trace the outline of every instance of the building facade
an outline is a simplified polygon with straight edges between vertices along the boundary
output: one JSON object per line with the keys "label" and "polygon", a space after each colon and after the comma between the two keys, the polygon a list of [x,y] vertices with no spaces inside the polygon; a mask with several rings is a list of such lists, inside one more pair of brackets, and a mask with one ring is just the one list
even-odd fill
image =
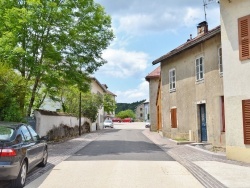
{"label": "building facade", "polygon": [[160,66],[158,66],[155,70],[148,74],[145,78],[149,83],[149,100],[150,98],[149,107],[149,112],[151,127],[150,126],[151,131],[157,131],[159,130],[157,114],[157,108],[156,103],[157,95],[157,91],[160,78]]}
{"label": "building facade", "polygon": [[[174,139],[183,139],[198,142],[207,142],[217,146],[225,146],[224,104],[223,83],[223,71],[221,53],[221,35],[219,26],[209,31],[206,22],[201,22],[197,28],[197,37],[188,39],[188,41],[170,52],[155,60],[152,64],[156,64],[160,63],[161,67],[161,79],[157,101],[155,102],[156,108],[162,108],[156,110],[158,119],[161,118],[158,122],[162,122],[162,132],[164,136]],[[160,99],[160,106],[158,99]]]}
{"label": "building facade", "polygon": [[246,162],[250,162],[250,90],[250,86],[249,84],[250,78],[250,13],[249,9],[250,5],[250,0],[220,0],[221,16],[221,27],[223,60],[224,64],[224,83],[225,105],[226,133],[226,152],[227,158]]}

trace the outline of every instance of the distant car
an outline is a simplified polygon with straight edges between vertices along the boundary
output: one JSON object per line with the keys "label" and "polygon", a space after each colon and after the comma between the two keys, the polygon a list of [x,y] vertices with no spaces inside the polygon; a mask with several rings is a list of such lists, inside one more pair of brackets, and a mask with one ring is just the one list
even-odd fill
{"label": "distant car", "polygon": [[146,121],[145,126],[145,128],[150,128],[150,122],[148,121]]}
{"label": "distant car", "polygon": [[121,120],[123,121],[121,122],[129,122],[129,123],[133,122],[133,119],[131,118],[125,118]]}
{"label": "distant car", "polygon": [[39,136],[30,125],[28,125],[21,123],[12,123],[0,122],[0,180],[10,180],[10,186],[20,188],[24,187],[26,179],[27,173],[31,170],[38,165],[38,166],[45,167],[47,163],[48,155],[48,149],[45,137],[41,138]]}
{"label": "distant car", "polygon": [[113,128],[113,121],[111,120],[105,120],[104,123],[104,128],[108,127]]}
{"label": "distant car", "polygon": [[112,118],[113,123],[114,122],[118,122],[118,123],[122,122],[121,118]]}

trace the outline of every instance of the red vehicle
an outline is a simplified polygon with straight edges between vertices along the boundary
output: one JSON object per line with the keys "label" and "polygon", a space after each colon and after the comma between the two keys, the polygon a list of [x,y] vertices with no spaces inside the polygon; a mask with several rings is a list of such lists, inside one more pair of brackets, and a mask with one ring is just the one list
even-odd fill
{"label": "red vehicle", "polygon": [[123,121],[121,122],[128,122],[130,123],[134,120],[131,118],[125,118],[121,120]]}
{"label": "red vehicle", "polygon": [[122,122],[121,118],[112,118],[112,121],[115,122],[120,122],[118,123]]}

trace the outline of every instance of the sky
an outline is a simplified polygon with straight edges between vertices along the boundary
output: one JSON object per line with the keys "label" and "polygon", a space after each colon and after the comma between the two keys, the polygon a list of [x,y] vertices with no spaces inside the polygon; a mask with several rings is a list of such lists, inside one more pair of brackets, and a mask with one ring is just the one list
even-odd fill
{"label": "sky", "polygon": [[[145,79],[146,76],[159,66],[159,64],[153,66],[151,62],[184,43],[190,38],[191,33],[193,37],[197,37],[197,25],[201,22],[205,20],[204,5],[204,0],[116,0],[95,0],[95,2],[100,4],[105,8],[105,12],[112,17],[112,28],[115,34],[115,38],[107,49],[103,51],[102,57],[107,61],[94,75],[99,81],[99,82],[108,86],[108,90],[117,95],[116,100],[117,103],[131,103],[143,100],[149,100],[149,84]],[[217,0],[206,0],[206,14],[209,31],[220,24],[220,6]]]}

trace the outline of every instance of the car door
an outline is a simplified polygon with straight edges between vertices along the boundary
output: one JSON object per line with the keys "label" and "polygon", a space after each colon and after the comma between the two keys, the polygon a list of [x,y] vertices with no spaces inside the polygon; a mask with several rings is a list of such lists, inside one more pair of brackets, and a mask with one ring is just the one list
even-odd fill
{"label": "car door", "polygon": [[28,159],[29,165],[29,169],[32,169],[36,164],[36,159],[37,161],[36,157],[37,153],[36,155],[36,145],[29,131],[25,125],[22,125],[20,128],[21,134],[22,132],[23,140],[23,144],[22,148],[26,151],[26,156]]}
{"label": "car door", "polygon": [[45,145],[44,142],[41,140],[39,136],[35,131],[30,125],[27,125],[27,127],[30,133],[31,134],[36,146],[35,150],[36,154],[36,162],[37,164],[41,162],[43,159],[44,151],[45,147],[44,149]]}

